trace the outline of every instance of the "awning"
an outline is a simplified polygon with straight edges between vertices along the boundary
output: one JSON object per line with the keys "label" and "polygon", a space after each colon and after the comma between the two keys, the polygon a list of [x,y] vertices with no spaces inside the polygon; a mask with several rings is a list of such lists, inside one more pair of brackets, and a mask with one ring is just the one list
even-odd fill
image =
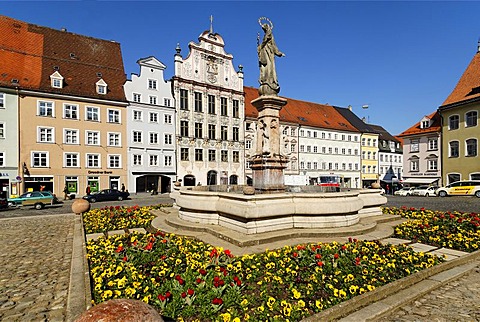
{"label": "awning", "polygon": [[413,183],[426,184],[430,184],[434,182],[439,180],[441,178],[405,178],[402,183]]}

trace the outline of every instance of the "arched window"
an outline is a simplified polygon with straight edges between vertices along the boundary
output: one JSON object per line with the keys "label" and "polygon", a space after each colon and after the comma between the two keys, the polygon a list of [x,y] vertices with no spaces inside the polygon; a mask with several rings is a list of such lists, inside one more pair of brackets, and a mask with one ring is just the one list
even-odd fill
{"label": "arched window", "polygon": [[211,170],[207,172],[207,185],[216,185],[217,183],[217,171]]}

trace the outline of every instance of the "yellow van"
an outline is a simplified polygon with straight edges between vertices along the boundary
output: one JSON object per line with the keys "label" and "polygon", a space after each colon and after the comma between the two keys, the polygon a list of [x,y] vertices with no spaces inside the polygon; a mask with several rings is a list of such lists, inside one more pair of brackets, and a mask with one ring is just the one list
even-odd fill
{"label": "yellow van", "polygon": [[474,195],[480,198],[480,181],[458,181],[436,190],[436,194],[441,197],[445,197],[451,195]]}

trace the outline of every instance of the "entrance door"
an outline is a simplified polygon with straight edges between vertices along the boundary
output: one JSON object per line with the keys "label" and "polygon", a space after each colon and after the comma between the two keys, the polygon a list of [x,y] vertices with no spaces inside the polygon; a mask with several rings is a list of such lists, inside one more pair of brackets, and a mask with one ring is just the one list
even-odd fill
{"label": "entrance door", "polygon": [[184,186],[194,186],[196,185],[196,181],[194,176],[192,175],[186,175],[185,177],[184,175],[183,183],[184,181]]}
{"label": "entrance door", "polygon": [[119,190],[120,184],[120,177],[118,176],[111,176],[110,179],[110,189],[114,189]]}
{"label": "entrance door", "polygon": [[209,170],[207,174],[207,185],[216,185],[217,183],[217,172],[213,170]]}

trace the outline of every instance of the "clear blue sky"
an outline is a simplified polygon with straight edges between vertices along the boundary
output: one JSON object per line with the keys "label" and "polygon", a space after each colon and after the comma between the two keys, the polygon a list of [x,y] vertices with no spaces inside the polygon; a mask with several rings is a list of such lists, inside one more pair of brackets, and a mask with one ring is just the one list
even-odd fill
{"label": "clear blue sky", "polygon": [[[475,53],[480,33],[480,2],[375,2],[355,1],[351,2],[295,1],[175,1],[2,1],[0,14],[28,22],[57,29],[64,27],[71,32],[121,42],[126,75],[140,71],[136,62],[139,58],[154,56],[167,65],[166,78],[173,76],[173,57],[177,42],[181,46],[183,56],[187,55],[189,41],[198,41],[198,36],[210,27],[210,14],[214,17],[213,30],[224,37],[226,51],[234,55],[234,66],[244,65],[245,85],[257,87],[258,72],[256,50],[256,36],[261,30],[257,21],[260,16],[268,16],[274,24],[274,34],[278,46],[287,56],[277,59],[277,70],[282,96],[345,107],[351,104],[358,117],[368,117],[370,123],[381,125],[395,136],[438,108],[451,92]],[[360,107],[366,104],[370,105],[366,111]]]}

